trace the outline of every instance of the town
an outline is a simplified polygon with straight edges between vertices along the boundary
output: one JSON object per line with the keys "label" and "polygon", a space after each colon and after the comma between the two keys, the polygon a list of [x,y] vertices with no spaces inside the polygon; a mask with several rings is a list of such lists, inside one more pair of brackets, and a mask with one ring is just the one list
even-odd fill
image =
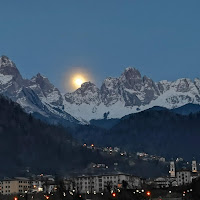
{"label": "town", "polygon": [[[16,200],[21,199],[82,199],[133,199],[184,199],[190,199],[193,192],[193,188],[192,184],[199,180],[200,174],[196,160],[193,160],[191,163],[187,162],[187,167],[179,168],[179,162],[183,161],[183,158],[178,158],[174,161],[166,161],[166,159],[162,157],[148,155],[147,153],[137,152],[136,154],[139,158],[147,161],[151,159],[156,159],[161,162],[165,162],[169,163],[169,170],[168,175],[154,178],[145,178],[126,173],[114,172],[113,173],[104,171],[104,173],[100,175],[101,171],[96,174],[86,174],[66,176],[66,177],[54,175],[49,175],[41,173],[40,175],[32,175],[24,177],[15,177],[11,178],[5,177],[0,180],[0,199],[12,199]],[[84,147],[95,150],[100,150],[110,155],[113,153],[117,153],[123,156],[130,156],[131,154],[124,151],[120,151],[120,148],[116,147],[102,147],[104,148],[97,147],[93,144],[89,145],[83,144]],[[102,169],[102,168],[107,169],[110,167],[102,163],[93,163],[91,168]],[[113,164],[117,166],[118,162]]]}

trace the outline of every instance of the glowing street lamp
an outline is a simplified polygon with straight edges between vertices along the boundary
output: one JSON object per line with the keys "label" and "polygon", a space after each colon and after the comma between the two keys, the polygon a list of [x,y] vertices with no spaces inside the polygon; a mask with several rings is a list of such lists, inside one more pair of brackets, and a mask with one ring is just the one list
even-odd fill
{"label": "glowing street lamp", "polygon": [[116,193],[113,192],[112,195],[112,197],[116,198],[114,197],[116,197]]}
{"label": "glowing street lamp", "polygon": [[151,192],[149,190],[148,192],[147,190],[146,195],[150,197],[151,196]]}
{"label": "glowing street lamp", "polygon": [[50,196],[44,195],[47,200],[50,198],[48,197]]}

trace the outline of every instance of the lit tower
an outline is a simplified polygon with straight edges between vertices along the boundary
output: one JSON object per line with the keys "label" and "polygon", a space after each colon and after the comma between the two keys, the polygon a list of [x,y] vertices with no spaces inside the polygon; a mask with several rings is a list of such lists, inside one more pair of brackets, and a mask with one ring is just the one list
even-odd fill
{"label": "lit tower", "polygon": [[170,169],[169,174],[170,172],[170,177],[175,177],[175,165],[174,161],[171,161],[170,164]]}
{"label": "lit tower", "polygon": [[193,160],[192,163],[192,172],[197,172],[197,165],[196,160]]}

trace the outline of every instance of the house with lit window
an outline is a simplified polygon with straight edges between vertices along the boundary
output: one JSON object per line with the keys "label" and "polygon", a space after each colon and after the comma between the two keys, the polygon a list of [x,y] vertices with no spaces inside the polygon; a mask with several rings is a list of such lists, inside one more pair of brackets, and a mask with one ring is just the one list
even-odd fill
{"label": "house with lit window", "polygon": [[2,195],[19,194],[27,193],[31,192],[32,188],[32,184],[30,180],[27,178],[19,177],[17,177],[13,179],[6,178],[8,179],[4,179],[0,181],[0,192]]}

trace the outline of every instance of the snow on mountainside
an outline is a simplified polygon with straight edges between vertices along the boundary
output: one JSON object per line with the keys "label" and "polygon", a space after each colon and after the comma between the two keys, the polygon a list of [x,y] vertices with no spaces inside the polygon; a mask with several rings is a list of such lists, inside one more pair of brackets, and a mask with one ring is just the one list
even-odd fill
{"label": "snow on mountainside", "polygon": [[10,98],[20,104],[25,111],[29,113],[37,114],[37,116],[40,116],[45,120],[52,123],[60,123],[60,121],[67,122],[77,122],[77,120],[63,110],[63,99],[58,89],[53,86],[46,77],[44,77],[38,74],[30,80],[24,79],[22,77],[15,65],[8,57],[2,56],[0,59],[0,93]]}
{"label": "snow on mountainside", "polygon": [[94,84],[90,82],[83,83],[81,87],[74,92],[63,95],[55,86],[50,83],[48,79],[40,74],[38,74],[30,80],[23,79],[15,65],[10,59],[3,55],[0,59],[0,93],[4,94],[20,104],[27,112],[38,113],[39,115],[56,122],[60,122],[64,123],[68,121],[73,122],[89,123],[90,119],[116,118],[120,118],[128,114],[134,113],[156,106],[166,107],[166,108],[170,109],[179,107],[189,103],[200,104],[200,79],[191,80],[186,78],[179,79],[175,81],[166,81],[155,82],[151,79],[145,76],[142,77],[140,73],[137,69],[129,67],[117,78],[112,78],[110,77],[104,80],[101,87],[99,88]]}
{"label": "snow on mountainside", "polygon": [[[90,83],[91,86],[89,90],[85,87],[86,83],[81,86],[78,90],[72,93],[67,93],[65,96],[65,100],[64,102],[66,111],[71,114],[75,117],[81,119],[81,118],[88,121],[92,119],[101,119],[105,117],[110,118],[120,118],[128,114],[135,113],[156,106],[167,107],[165,108],[171,109],[179,107],[189,103],[200,104],[200,80],[196,79],[193,81],[189,79],[184,78],[176,80],[171,82],[167,81],[161,81],[157,83],[145,76],[143,78],[140,73],[137,69],[133,68],[127,68],[122,75],[118,78],[106,78],[99,90],[95,85]],[[91,88],[93,89],[91,94]]]}

